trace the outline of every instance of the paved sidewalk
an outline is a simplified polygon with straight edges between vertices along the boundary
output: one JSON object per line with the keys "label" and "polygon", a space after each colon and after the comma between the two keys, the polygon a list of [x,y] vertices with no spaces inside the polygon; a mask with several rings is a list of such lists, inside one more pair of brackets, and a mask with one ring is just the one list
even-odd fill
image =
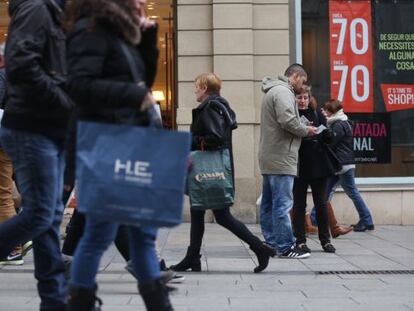
{"label": "paved sidewalk", "polygon": [[[329,254],[322,252],[316,236],[311,236],[308,244],[313,251],[311,258],[302,260],[272,259],[267,270],[259,274],[252,273],[256,260],[254,255],[245,244],[216,224],[207,224],[203,248],[202,267],[203,273],[185,273],[186,281],[176,286],[180,289],[171,296],[175,310],[255,310],[275,310],[310,311],[317,310],[342,311],[393,310],[414,311],[414,275],[406,272],[414,273],[414,226],[380,226],[374,231],[367,233],[351,233],[332,241],[338,253]],[[102,271],[98,277],[100,297],[104,300],[103,311],[144,310],[141,298],[137,293],[136,284],[133,279],[124,269],[125,263],[112,246],[101,261]],[[0,267],[0,311],[31,311],[38,310],[38,301],[33,273],[33,262],[31,256],[27,256],[25,265],[20,267]],[[189,237],[189,224],[184,224],[172,230],[163,230],[160,235],[162,254],[168,264],[176,263],[184,256]],[[348,271],[350,274],[319,274],[324,271]],[[251,229],[259,235],[260,230],[258,226],[252,225]],[[363,274],[364,272],[387,271],[380,274]]]}

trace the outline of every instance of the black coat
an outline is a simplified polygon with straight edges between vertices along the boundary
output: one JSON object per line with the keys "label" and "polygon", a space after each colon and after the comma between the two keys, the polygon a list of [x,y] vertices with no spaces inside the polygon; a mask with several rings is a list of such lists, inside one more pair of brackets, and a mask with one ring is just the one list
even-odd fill
{"label": "black coat", "polygon": [[[125,40],[120,31],[109,24],[98,22],[91,30],[90,23],[85,23],[85,19],[81,19],[74,25],[74,29],[68,34],[68,56],[69,76],[67,89],[72,98],[77,103],[78,119],[83,120],[113,123],[124,123],[119,118],[119,113],[136,116],[135,124],[148,125],[148,120],[145,114],[138,111],[155,78],[158,50],[156,46],[156,36],[157,28],[152,28],[146,31],[139,46],[135,46]],[[121,48],[121,41],[126,45],[136,65],[139,83],[135,82],[127,60]]]}
{"label": "black coat", "polygon": [[[119,43],[121,39],[120,33],[107,28],[103,25],[98,25],[94,31],[89,31],[89,21],[84,19],[77,24],[69,35],[68,48],[68,62],[71,66],[68,87],[69,92],[76,102],[77,106],[76,113],[72,115],[67,141],[67,164],[65,172],[65,184],[74,185],[75,173],[76,133],[76,124],[78,119],[84,120],[117,123],[121,122],[117,117],[117,110],[131,110],[131,114],[135,114],[138,110],[140,104],[147,91],[152,87],[156,74],[158,57],[157,38],[158,27],[149,28],[143,33],[140,44],[136,46],[129,45],[130,53],[135,56],[138,72],[145,84],[140,86],[135,83]],[[145,116],[141,116],[137,122],[145,122]]]}
{"label": "black coat", "polygon": [[[337,170],[333,162],[328,154],[327,144],[330,140],[331,134],[327,129],[318,135],[313,137],[303,137],[299,151],[299,164],[298,177],[305,180],[308,180],[324,178],[334,175]],[[326,126],[326,118],[321,113],[319,109],[315,111],[311,107],[306,110],[299,110],[300,116],[304,115],[309,121],[313,122],[313,126],[317,127],[322,124]]]}
{"label": "black coat", "polygon": [[11,0],[9,7],[9,13],[11,17],[7,41],[5,61],[7,77],[7,96],[5,114],[1,124],[5,127],[44,135],[59,142],[63,141],[69,117],[73,104],[63,89],[66,79],[67,72],[66,67],[66,57],[65,36],[60,24],[62,9],[52,0]]}
{"label": "black coat", "polygon": [[333,135],[331,140],[330,146],[336,155],[340,163],[343,165],[355,164],[355,160],[353,148],[353,137],[352,128],[349,121],[338,120],[333,122],[330,126]]}

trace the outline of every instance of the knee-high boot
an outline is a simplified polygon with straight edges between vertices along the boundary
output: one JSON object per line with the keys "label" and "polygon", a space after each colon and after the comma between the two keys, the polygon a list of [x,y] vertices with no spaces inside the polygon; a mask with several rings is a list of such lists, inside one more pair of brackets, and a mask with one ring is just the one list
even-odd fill
{"label": "knee-high boot", "polygon": [[257,238],[257,239],[254,243],[250,245],[250,249],[256,254],[258,261],[258,266],[254,268],[254,273],[258,273],[264,270],[268,265],[270,258],[270,257],[274,257],[276,255],[276,251],[269,245]]}
{"label": "knee-high boot", "polygon": [[140,293],[144,301],[147,311],[173,311],[173,309],[169,298],[167,289],[164,283],[159,279],[140,285],[139,283],[138,288]]}
{"label": "knee-high boot", "polygon": [[336,219],[333,208],[330,202],[327,203],[328,218],[331,234],[333,238],[335,238],[341,235],[344,235],[352,231],[352,227],[343,227],[339,225]]}
{"label": "knee-high boot", "polygon": [[74,286],[69,286],[68,309],[70,311],[101,311],[102,302],[96,295],[97,290],[97,286],[92,289]]}

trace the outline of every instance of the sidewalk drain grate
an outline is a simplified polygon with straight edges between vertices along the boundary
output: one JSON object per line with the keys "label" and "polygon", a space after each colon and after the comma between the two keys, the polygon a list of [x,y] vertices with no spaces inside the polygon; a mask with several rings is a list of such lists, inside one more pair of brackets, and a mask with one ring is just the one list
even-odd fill
{"label": "sidewalk drain grate", "polygon": [[315,273],[319,275],[336,275],[340,274],[353,275],[390,275],[388,274],[409,275],[414,274],[414,270],[352,270],[346,271],[316,271]]}

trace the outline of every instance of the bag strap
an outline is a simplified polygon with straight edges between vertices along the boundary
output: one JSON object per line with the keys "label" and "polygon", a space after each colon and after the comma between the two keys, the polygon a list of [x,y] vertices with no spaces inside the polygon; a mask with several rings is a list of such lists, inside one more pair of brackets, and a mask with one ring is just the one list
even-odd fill
{"label": "bag strap", "polygon": [[133,78],[134,82],[138,83],[141,82],[139,78],[139,75],[137,69],[137,65],[133,58],[133,57],[130,51],[125,43],[120,39],[119,40],[120,46],[125,57],[129,66],[130,72]]}

